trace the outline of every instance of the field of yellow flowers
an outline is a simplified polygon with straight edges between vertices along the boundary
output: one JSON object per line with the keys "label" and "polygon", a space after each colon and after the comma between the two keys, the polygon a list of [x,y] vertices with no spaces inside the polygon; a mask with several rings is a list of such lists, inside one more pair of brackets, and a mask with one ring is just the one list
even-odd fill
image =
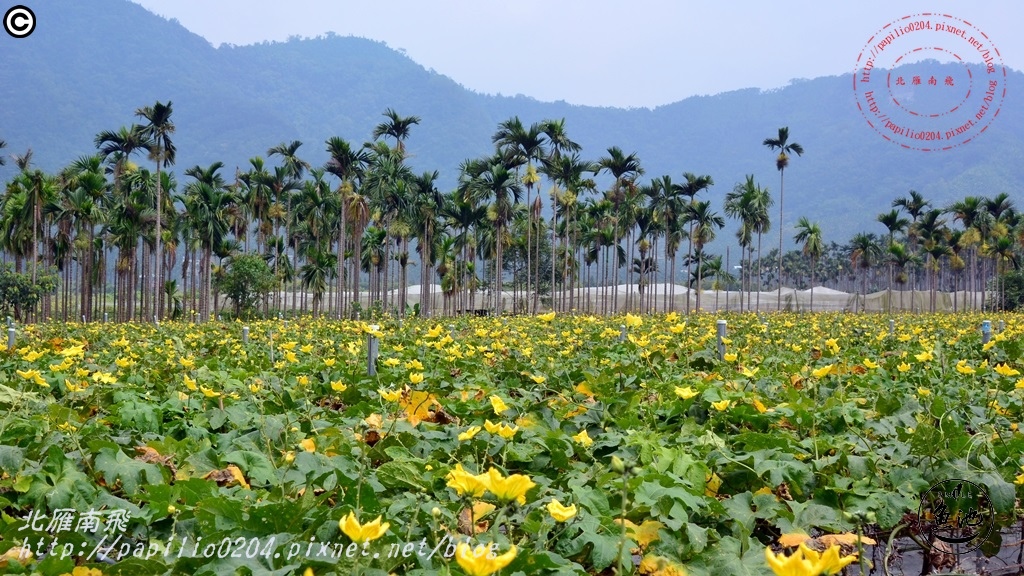
{"label": "field of yellow flowers", "polygon": [[[7,573],[72,574],[530,574],[820,574],[874,561],[854,535],[873,543],[910,534],[920,494],[935,483],[957,477],[986,487],[998,527],[1018,523],[1017,498],[1024,488],[1024,384],[1020,317],[1007,315],[902,315],[858,315],[668,315],[608,318],[551,314],[533,317],[358,322],[300,320],[253,322],[244,343],[241,323],[39,325],[20,328],[16,347],[0,355],[0,564]],[[1006,326],[984,345],[979,327],[983,318]],[[375,375],[367,373],[368,339],[380,342]],[[728,320],[724,354],[720,359],[715,330],[717,319]],[[800,541],[831,542],[847,544],[817,552]],[[998,529],[982,550],[991,555],[1001,546]]]}

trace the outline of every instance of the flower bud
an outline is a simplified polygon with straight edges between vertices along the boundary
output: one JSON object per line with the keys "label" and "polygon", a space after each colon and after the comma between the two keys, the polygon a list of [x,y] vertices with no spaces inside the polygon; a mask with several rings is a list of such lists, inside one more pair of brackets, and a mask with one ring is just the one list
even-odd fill
{"label": "flower bud", "polygon": [[613,455],[612,457],[611,466],[612,470],[618,473],[624,473],[625,469],[625,464],[622,459],[618,457]]}

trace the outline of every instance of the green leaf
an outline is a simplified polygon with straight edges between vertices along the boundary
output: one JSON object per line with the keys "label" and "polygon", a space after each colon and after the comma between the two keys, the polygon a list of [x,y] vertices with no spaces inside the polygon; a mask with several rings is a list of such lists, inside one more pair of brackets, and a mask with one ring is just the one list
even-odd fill
{"label": "green leaf", "polygon": [[14,446],[0,445],[0,469],[12,475],[21,469],[24,459],[23,451],[21,448]]}
{"label": "green leaf", "polygon": [[261,453],[251,451],[237,450],[228,454],[224,458],[224,462],[236,464],[245,474],[251,485],[269,486],[273,484],[276,478],[276,472],[272,463]]}
{"label": "green leaf", "polygon": [[107,486],[112,487],[118,482],[126,495],[133,496],[138,493],[141,484],[161,484],[165,482],[162,470],[158,465],[144,462],[130,458],[117,448],[102,448],[95,458],[94,465],[95,470],[102,474]]}
{"label": "green leaf", "polygon": [[411,462],[403,461],[392,461],[381,465],[376,471],[377,479],[385,486],[391,488],[405,488],[426,489],[427,486],[424,480],[424,472],[422,468]]}

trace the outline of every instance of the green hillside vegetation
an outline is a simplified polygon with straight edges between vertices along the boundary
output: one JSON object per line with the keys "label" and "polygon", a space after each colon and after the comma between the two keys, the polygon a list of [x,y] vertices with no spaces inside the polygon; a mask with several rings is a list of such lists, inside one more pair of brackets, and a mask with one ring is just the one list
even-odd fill
{"label": "green hillside vegetation", "polygon": [[[87,3],[58,0],[37,8],[38,29],[29,39],[0,38],[6,64],[0,70],[0,137],[6,142],[5,155],[34,151],[30,167],[11,160],[0,171],[0,179],[9,183],[7,196],[32,188],[32,176],[50,176],[57,210],[61,191],[71,192],[65,167],[94,153],[97,134],[137,122],[136,109],[172,101],[176,162],[170,167],[176,210],[188,215],[187,197],[199,179],[185,171],[224,163],[215,173],[223,189],[237,195],[231,202],[243,204],[238,180],[251,170],[250,158],[262,156],[271,175],[282,158],[267,155],[274,146],[300,141],[296,158],[315,168],[329,161],[325,141],[339,136],[357,150],[372,140],[385,110],[394,110],[398,117],[415,118],[398,152],[396,140],[382,137],[388,148],[369,149],[365,172],[349,179],[350,192],[372,198],[370,188],[391,153],[397,180],[409,191],[472,189],[499,163],[515,177],[504,193],[523,196],[495,220],[507,220],[507,252],[514,268],[536,254],[536,234],[550,243],[551,184],[577,189],[582,218],[560,214],[556,234],[555,251],[568,247],[580,259],[579,276],[589,274],[586,258],[607,258],[607,247],[617,244],[623,248],[621,271],[605,273],[605,282],[650,276],[650,265],[637,261],[635,276],[626,262],[664,256],[656,225],[645,233],[656,239],[641,247],[642,221],[619,222],[622,198],[656,199],[658,179],[667,174],[678,185],[687,173],[710,176],[715,182],[697,197],[708,215],[724,215],[726,195],[753,174],[756,186],[773,198],[779,193],[775,154],[762,143],[784,126],[807,153],[793,157],[786,171],[784,242],[792,250],[800,216],[819,223],[828,252],[818,279],[846,289],[860,288],[866,270],[844,277],[835,273],[836,262],[855,260],[849,239],[863,232],[885,251],[888,231],[876,218],[914,189],[936,210],[965,199],[1015,193],[1024,176],[1020,152],[1024,110],[1011,90],[995,124],[973,142],[949,154],[906,151],[880,138],[860,117],[846,75],[795,81],[775,91],[749,89],[688,99],[653,109],[613,109],[475,93],[377,41],[339,36],[217,48],[178,25],[125,0],[103,0]],[[532,220],[530,247],[517,247],[528,223],[521,180],[526,164],[494,156],[496,132],[513,118],[525,126],[563,118],[566,133],[580,148],[580,161],[597,162],[615,149],[636,159],[642,170],[616,179],[610,166],[573,182],[543,176],[557,158],[551,147],[528,162],[542,173],[529,195],[542,198],[540,214]],[[736,234],[740,219],[732,219],[700,240],[704,267],[729,246],[738,262]],[[408,252],[404,283],[414,283],[418,272],[418,235],[413,231],[386,243],[385,258]],[[346,223],[346,233],[359,236],[397,224],[385,197],[363,224]],[[336,192],[340,182],[328,173],[294,170],[287,176],[297,190],[320,187]],[[261,221],[251,214],[250,226],[221,235],[239,243],[263,225],[271,237],[295,223]],[[955,278],[956,259],[936,249],[932,257],[921,253],[921,263],[952,258],[949,273],[934,282],[964,288],[966,280]],[[610,237],[587,240],[579,226],[601,227],[609,213],[619,226]],[[1004,220],[1002,228],[984,228],[980,245],[999,237],[1012,238],[1016,220]],[[152,165],[143,152],[130,159],[141,167],[138,186],[144,192]],[[777,212],[770,212],[771,228],[764,237],[763,256],[778,242]],[[925,249],[916,230],[904,230],[898,239],[913,251]],[[549,276],[566,288],[578,287],[548,257]],[[811,272],[795,263],[786,280],[805,287]],[[480,262],[480,275],[501,250],[457,256]],[[472,200],[476,209],[499,206],[492,189]],[[995,273],[996,261],[970,274],[979,282]],[[58,224],[52,212],[41,225],[38,242]],[[542,286],[535,272],[508,269],[508,275],[525,274],[529,286]],[[930,288],[927,274],[917,272],[908,279],[917,288]],[[420,190],[412,176],[435,171],[438,175]],[[106,173],[106,194],[125,194]],[[283,193],[275,201],[292,216],[295,209]],[[779,280],[766,270],[760,286],[766,289]],[[287,238],[288,252],[303,251],[297,238]],[[215,246],[219,260],[231,256],[230,246]],[[965,223],[948,212],[944,229]],[[471,158],[483,163],[485,170],[467,172]],[[684,240],[677,262],[695,250]],[[13,212],[6,215],[11,225],[27,222]],[[708,278],[693,265],[691,282]],[[438,232],[455,234],[457,227],[448,222]],[[335,249],[328,245],[318,253],[325,257]],[[376,271],[361,278],[372,285]],[[346,250],[355,258],[351,235]],[[1012,72],[1011,88],[1022,73]],[[872,288],[882,280],[872,272]]]}

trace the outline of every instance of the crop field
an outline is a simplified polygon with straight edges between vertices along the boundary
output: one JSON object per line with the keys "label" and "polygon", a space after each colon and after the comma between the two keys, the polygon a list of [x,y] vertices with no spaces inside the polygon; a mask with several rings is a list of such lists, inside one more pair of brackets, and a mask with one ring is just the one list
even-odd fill
{"label": "crop field", "polygon": [[[329,320],[137,324],[43,324],[18,327],[15,347],[0,354],[0,570],[44,576],[114,574],[468,574],[630,574],[751,575],[840,573],[921,574],[921,561],[946,572],[999,574],[985,557],[1017,559],[1024,488],[1024,372],[1020,317],[1007,314],[935,315],[751,314],[600,317],[551,313],[534,317],[380,320],[375,323]],[[952,518],[918,513],[928,488],[953,479],[984,489],[975,509],[953,508]],[[964,555],[930,536],[939,519],[975,528],[979,512],[992,531],[976,551]],[[716,321],[728,322],[720,354]],[[992,321],[991,339],[983,344],[982,320]],[[367,350],[380,351],[370,370]]]}

